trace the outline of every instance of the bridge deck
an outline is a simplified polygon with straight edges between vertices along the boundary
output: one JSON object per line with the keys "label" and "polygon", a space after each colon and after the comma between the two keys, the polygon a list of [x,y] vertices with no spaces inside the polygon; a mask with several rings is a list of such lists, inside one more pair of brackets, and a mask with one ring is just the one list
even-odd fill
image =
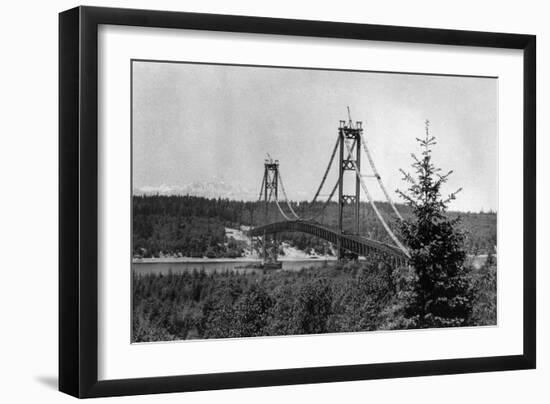
{"label": "bridge deck", "polygon": [[324,239],[336,245],[340,238],[342,248],[357,254],[361,256],[387,258],[394,260],[399,264],[405,264],[409,258],[397,247],[361,236],[346,234],[341,235],[337,232],[314,222],[299,220],[287,221],[276,222],[254,228],[249,231],[250,236],[261,236],[264,234],[270,234],[284,232],[303,232]]}

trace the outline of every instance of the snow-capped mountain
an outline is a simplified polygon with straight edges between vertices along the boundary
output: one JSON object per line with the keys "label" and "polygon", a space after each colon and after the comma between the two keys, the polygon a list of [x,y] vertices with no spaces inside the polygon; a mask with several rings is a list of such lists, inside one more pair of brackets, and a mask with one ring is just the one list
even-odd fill
{"label": "snow-capped mountain", "polygon": [[258,193],[243,186],[233,185],[226,182],[220,179],[215,179],[205,182],[194,182],[180,186],[172,186],[164,184],[157,186],[146,186],[134,189],[134,195],[187,195],[198,196],[208,198],[225,198],[239,200],[254,200],[258,198]]}

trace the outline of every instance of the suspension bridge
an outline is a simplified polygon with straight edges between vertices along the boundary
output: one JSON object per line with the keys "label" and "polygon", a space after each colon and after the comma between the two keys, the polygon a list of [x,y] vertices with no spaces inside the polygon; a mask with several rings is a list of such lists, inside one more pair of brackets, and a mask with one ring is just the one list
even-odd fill
{"label": "suspension bridge", "polygon": [[[277,261],[277,248],[270,248],[269,244],[276,245],[277,234],[285,232],[302,232],[328,241],[336,246],[338,260],[350,255],[355,257],[362,256],[369,260],[384,261],[397,265],[405,265],[410,257],[407,248],[401,243],[388,224],[374,200],[367,184],[368,179],[374,179],[381,190],[395,215],[399,220],[403,220],[385,187],[378,172],[364,136],[361,120],[353,123],[348,109],[348,121],[339,121],[338,134],[330,159],[319,186],[310,204],[312,206],[317,202],[337,155],[338,155],[338,177],[327,198],[318,212],[308,217],[302,217],[297,214],[287,195],[281,175],[279,161],[268,156],[264,163],[264,172],[258,200],[265,203],[265,224],[250,229],[249,236],[261,238],[263,261],[264,265],[274,265]],[[360,212],[361,190],[392,243],[374,240],[360,234]],[[336,193],[338,194],[338,219],[337,228],[333,229],[320,224],[317,219],[324,212]],[[355,172],[355,192],[351,194],[344,194],[345,172]],[[344,229],[344,211],[346,207],[353,209],[354,229]],[[268,208],[274,202],[282,219],[268,224]],[[362,154],[366,156],[370,174],[363,174],[361,170]]]}

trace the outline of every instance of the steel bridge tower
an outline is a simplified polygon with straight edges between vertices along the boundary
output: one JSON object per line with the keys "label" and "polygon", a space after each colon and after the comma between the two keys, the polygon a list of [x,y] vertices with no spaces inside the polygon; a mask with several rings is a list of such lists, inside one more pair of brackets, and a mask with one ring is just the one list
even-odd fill
{"label": "steel bridge tower", "polygon": [[[354,230],[352,234],[360,235],[360,200],[361,182],[358,176],[354,174],[355,182],[355,194],[344,194],[344,181],[346,171],[351,171],[355,173],[355,166],[360,173],[361,165],[361,138],[363,130],[361,121],[357,121],[354,128],[351,118],[348,122],[341,120],[338,130],[339,138],[339,171],[338,194],[338,231],[340,235],[344,235],[343,217],[345,205],[352,205],[354,209]],[[338,260],[342,259],[344,252],[341,245],[341,239],[339,236],[337,248]],[[355,156],[351,153],[347,152],[346,142],[352,142],[351,150],[355,149]]]}
{"label": "steel bridge tower", "polygon": [[[264,218],[264,223],[268,224],[269,202],[273,199],[278,202],[279,174],[279,160],[273,160],[269,155],[264,161],[264,174],[262,182],[263,186],[261,193],[263,193],[263,198],[265,207]],[[262,243],[262,253],[264,266],[267,264],[275,264],[277,261],[277,251],[270,253],[268,246],[268,240],[266,232],[264,231]],[[276,235],[273,235],[271,242],[271,249],[277,248]]]}

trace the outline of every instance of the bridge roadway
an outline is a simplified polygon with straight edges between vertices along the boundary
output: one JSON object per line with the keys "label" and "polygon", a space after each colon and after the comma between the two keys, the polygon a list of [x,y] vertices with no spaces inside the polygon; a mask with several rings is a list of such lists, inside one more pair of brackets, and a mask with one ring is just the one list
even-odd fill
{"label": "bridge roadway", "polygon": [[365,257],[368,259],[380,259],[393,261],[394,265],[406,265],[408,261],[407,256],[397,247],[364,237],[345,233],[341,235],[337,232],[314,222],[301,220],[296,220],[292,221],[281,221],[255,227],[249,231],[249,236],[263,236],[264,234],[269,234],[285,232],[303,232],[320,238],[328,241],[336,245],[340,237],[341,241],[341,248]]}

